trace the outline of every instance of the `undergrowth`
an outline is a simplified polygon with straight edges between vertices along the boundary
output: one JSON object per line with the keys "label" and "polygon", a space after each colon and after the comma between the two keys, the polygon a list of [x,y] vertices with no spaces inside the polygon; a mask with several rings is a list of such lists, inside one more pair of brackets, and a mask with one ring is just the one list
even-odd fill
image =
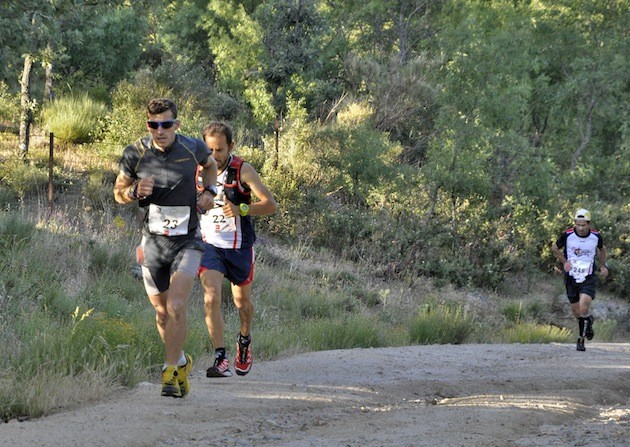
{"label": "undergrowth", "polygon": [[[38,416],[104,396],[114,388],[131,387],[143,380],[156,380],[163,358],[163,346],[155,327],[155,316],[136,272],[133,251],[140,237],[135,208],[114,205],[111,192],[115,162],[113,153],[97,145],[91,148],[100,155],[83,154],[94,163],[80,162],[81,153],[64,151],[57,166],[62,186],[57,192],[54,208],[48,207],[42,187],[46,183],[32,173],[29,165],[14,166],[15,172],[25,172],[19,187],[11,188],[0,182],[0,336],[4,342],[0,346],[0,416],[5,420],[20,416]],[[277,240],[261,231],[257,249],[257,268],[253,291],[255,302],[254,334],[257,360],[268,360],[316,350],[368,348],[422,344],[501,343],[542,343],[571,341],[571,331],[539,321],[547,308],[540,303],[509,303],[491,313],[493,302],[477,308],[460,299],[464,294],[430,285],[430,278],[406,278],[405,282],[385,281],[370,258],[342,261],[325,250],[308,244]],[[195,357],[213,353],[204,323],[202,292],[197,282],[189,303],[189,330],[185,349]],[[223,290],[227,340],[237,334],[239,322],[227,282]],[[615,338],[615,325],[603,324],[595,339]]]}

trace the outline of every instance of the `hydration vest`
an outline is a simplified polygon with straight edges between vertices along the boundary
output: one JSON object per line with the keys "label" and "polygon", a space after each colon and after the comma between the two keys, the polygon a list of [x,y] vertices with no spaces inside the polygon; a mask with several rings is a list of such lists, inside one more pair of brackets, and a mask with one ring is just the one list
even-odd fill
{"label": "hydration vest", "polygon": [[227,173],[225,182],[223,185],[223,190],[226,198],[231,202],[237,205],[242,203],[251,204],[251,189],[241,183],[240,177],[242,165],[245,161],[237,156],[231,156],[231,159],[226,169]]}

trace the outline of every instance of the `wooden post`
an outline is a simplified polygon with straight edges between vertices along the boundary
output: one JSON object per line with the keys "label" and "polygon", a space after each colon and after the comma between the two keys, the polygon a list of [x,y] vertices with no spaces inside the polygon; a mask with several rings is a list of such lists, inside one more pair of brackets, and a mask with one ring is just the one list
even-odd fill
{"label": "wooden post", "polygon": [[49,213],[50,215],[53,211],[54,200],[53,189],[53,175],[54,153],[54,136],[53,132],[49,132],[49,151],[48,172],[49,176],[48,191]]}
{"label": "wooden post", "polygon": [[274,162],[273,167],[274,165],[274,170],[278,170],[279,154],[279,120],[277,114],[274,125],[275,143],[275,153]]}

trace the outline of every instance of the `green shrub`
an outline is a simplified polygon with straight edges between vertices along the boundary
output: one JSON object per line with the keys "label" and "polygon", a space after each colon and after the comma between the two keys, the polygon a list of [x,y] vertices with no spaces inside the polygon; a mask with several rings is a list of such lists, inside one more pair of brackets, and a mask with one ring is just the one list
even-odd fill
{"label": "green shrub", "polygon": [[100,277],[102,275],[115,277],[128,269],[130,258],[127,247],[113,247],[97,243],[89,243],[90,254],[88,270],[93,274]]}
{"label": "green shrub", "polygon": [[50,132],[54,133],[55,137],[61,141],[80,144],[94,141],[102,133],[102,122],[106,113],[106,105],[93,100],[85,94],[77,97],[72,96],[60,98],[45,104],[41,112],[41,120],[43,124]]}
{"label": "green shrub", "polygon": [[573,339],[573,335],[569,329],[556,327],[551,325],[542,325],[534,323],[520,323],[512,327],[504,329],[499,332],[499,337],[501,342],[510,343],[546,343],[557,342],[564,343]]}
{"label": "green shrub", "polygon": [[[610,276],[604,282],[605,286],[612,292],[618,295],[626,300],[626,302],[630,302],[630,256],[626,258],[618,260],[617,259],[613,259],[608,262],[610,269]],[[625,235],[626,240],[624,241],[627,247],[630,247],[630,237],[626,236]],[[625,250],[626,255],[630,250]],[[622,249],[617,251],[623,253]]]}
{"label": "green shrub", "polygon": [[542,316],[546,309],[545,305],[540,302],[536,301],[527,304],[527,312],[531,317],[534,321],[536,321]]}
{"label": "green shrub", "polygon": [[[595,341],[606,342],[613,342],[617,341],[616,338],[620,325],[618,324],[617,320],[603,320],[601,321],[597,321],[595,337]],[[623,342],[623,339],[618,340]]]}
{"label": "green shrub", "polygon": [[112,192],[112,183],[110,178],[101,172],[96,172],[88,175],[87,180],[83,187],[83,193],[87,203],[93,210],[103,210],[114,205],[114,200]]}
{"label": "green shrub", "polygon": [[31,240],[36,231],[36,229],[33,224],[25,220],[15,213],[2,213],[0,216],[0,253],[6,261],[8,254],[5,250],[10,250],[16,247],[25,248],[30,245]]}
{"label": "green shrub", "polygon": [[511,303],[503,307],[501,314],[509,321],[513,323],[517,323],[523,320],[525,316],[525,311],[523,308],[523,304],[521,300],[517,303]]}
{"label": "green shrub", "polygon": [[[111,145],[123,146],[132,143],[137,139],[147,134],[146,125],[146,109],[148,101],[155,96],[169,96],[170,92],[158,90],[154,83],[137,84],[126,81],[123,81],[117,86],[112,95],[112,108],[110,112],[107,116],[107,126],[105,130],[105,136],[104,140]],[[122,153],[122,146],[119,152]]]}
{"label": "green shrub", "polygon": [[4,126],[17,128],[17,124],[19,120],[20,110],[20,104],[19,95],[10,93],[8,85],[4,81],[0,81],[0,130]]}
{"label": "green shrub", "polygon": [[422,305],[418,315],[409,325],[409,332],[410,342],[416,344],[459,344],[464,343],[473,332],[473,318],[460,306],[444,304],[431,304]]}
{"label": "green shrub", "polygon": [[6,160],[0,164],[0,181],[21,200],[29,194],[45,188],[48,183],[48,174],[46,170],[35,165],[36,163],[28,162],[18,157]]}
{"label": "green shrub", "polygon": [[0,185],[0,212],[8,210],[15,201],[16,197],[10,190],[1,184]]}
{"label": "green shrub", "polygon": [[[213,84],[209,82],[207,73],[199,67],[187,65],[184,61],[179,60],[173,63],[165,62],[155,69],[145,69],[137,71],[132,81],[123,81],[118,84],[112,95],[112,109],[107,118],[108,123],[105,139],[109,142],[121,145],[126,145],[147,134],[146,125],[146,107],[149,100],[158,97],[168,97],[175,101],[178,111],[178,117],[181,121],[181,133],[196,137],[201,137],[201,128],[211,120],[221,119],[233,122],[237,120],[237,116],[244,113],[242,105],[229,96],[216,91]],[[235,128],[236,133],[243,130],[239,128]]]}
{"label": "green shrub", "polygon": [[261,302],[266,304],[269,308],[276,308],[281,315],[289,320],[316,319],[332,318],[339,314],[339,310],[345,308],[343,296],[337,296],[333,297],[324,290],[302,290],[298,293],[294,290],[281,290],[277,290],[273,297],[269,297],[274,301],[268,301],[268,298],[261,297]]}
{"label": "green shrub", "polygon": [[543,315],[545,308],[542,303],[535,301],[525,305],[521,299],[517,302],[512,302],[505,305],[500,311],[501,315],[510,323],[517,324],[531,321],[535,322]]}
{"label": "green shrub", "polygon": [[312,320],[304,321],[300,326],[300,336],[303,342],[303,347],[307,350],[316,351],[325,350],[378,347],[383,346],[383,342],[379,334],[379,326],[373,319],[356,315],[343,318]]}
{"label": "green shrub", "polygon": [[[132,386],[147,377],[149,361],[162,357],[162,346],[156,339],[144,336],[139,325],[119,319],[94,314],[93,309],[85,310],[77,307],[64,323],[51,319],[44,314],[33,314],[13,323],[13,337],[18,340],[14,349],[3,353],[1,365],[3,370],[11,370],[13,379],[9,384],[0,375],[0,414],[4,419],[20,414],[41,415],[54,408],[76,400],[88,400],[100,397],[116,383],[126,386]],[[47,387],[42,385],[50,382],[53,377],[68,383],[68,387]],[[46,372],[42,378],[42,371]]]}

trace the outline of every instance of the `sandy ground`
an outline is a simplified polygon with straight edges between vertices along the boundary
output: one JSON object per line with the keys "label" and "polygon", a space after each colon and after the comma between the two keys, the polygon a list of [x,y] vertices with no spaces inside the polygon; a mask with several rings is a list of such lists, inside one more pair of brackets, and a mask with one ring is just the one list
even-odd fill
{"label": "sandy ground", "polygon": [[586,352],[576,352],[574,345],[562,344],[538,345],[442,345],[379,349],[362,349],[316,352],[276,361],[255,363],[249,376],[217,379],[205,378],[205,362],[195,364],[191,377],[192,393],[185,399],[161,398],[159,383],[145,383],[102,401],[70,411],[24,422],[14,420],[0,426],[0,445],[16,447],[55,446],[154,446],[473,446],[630,446],[630,344],[588,343]]}

